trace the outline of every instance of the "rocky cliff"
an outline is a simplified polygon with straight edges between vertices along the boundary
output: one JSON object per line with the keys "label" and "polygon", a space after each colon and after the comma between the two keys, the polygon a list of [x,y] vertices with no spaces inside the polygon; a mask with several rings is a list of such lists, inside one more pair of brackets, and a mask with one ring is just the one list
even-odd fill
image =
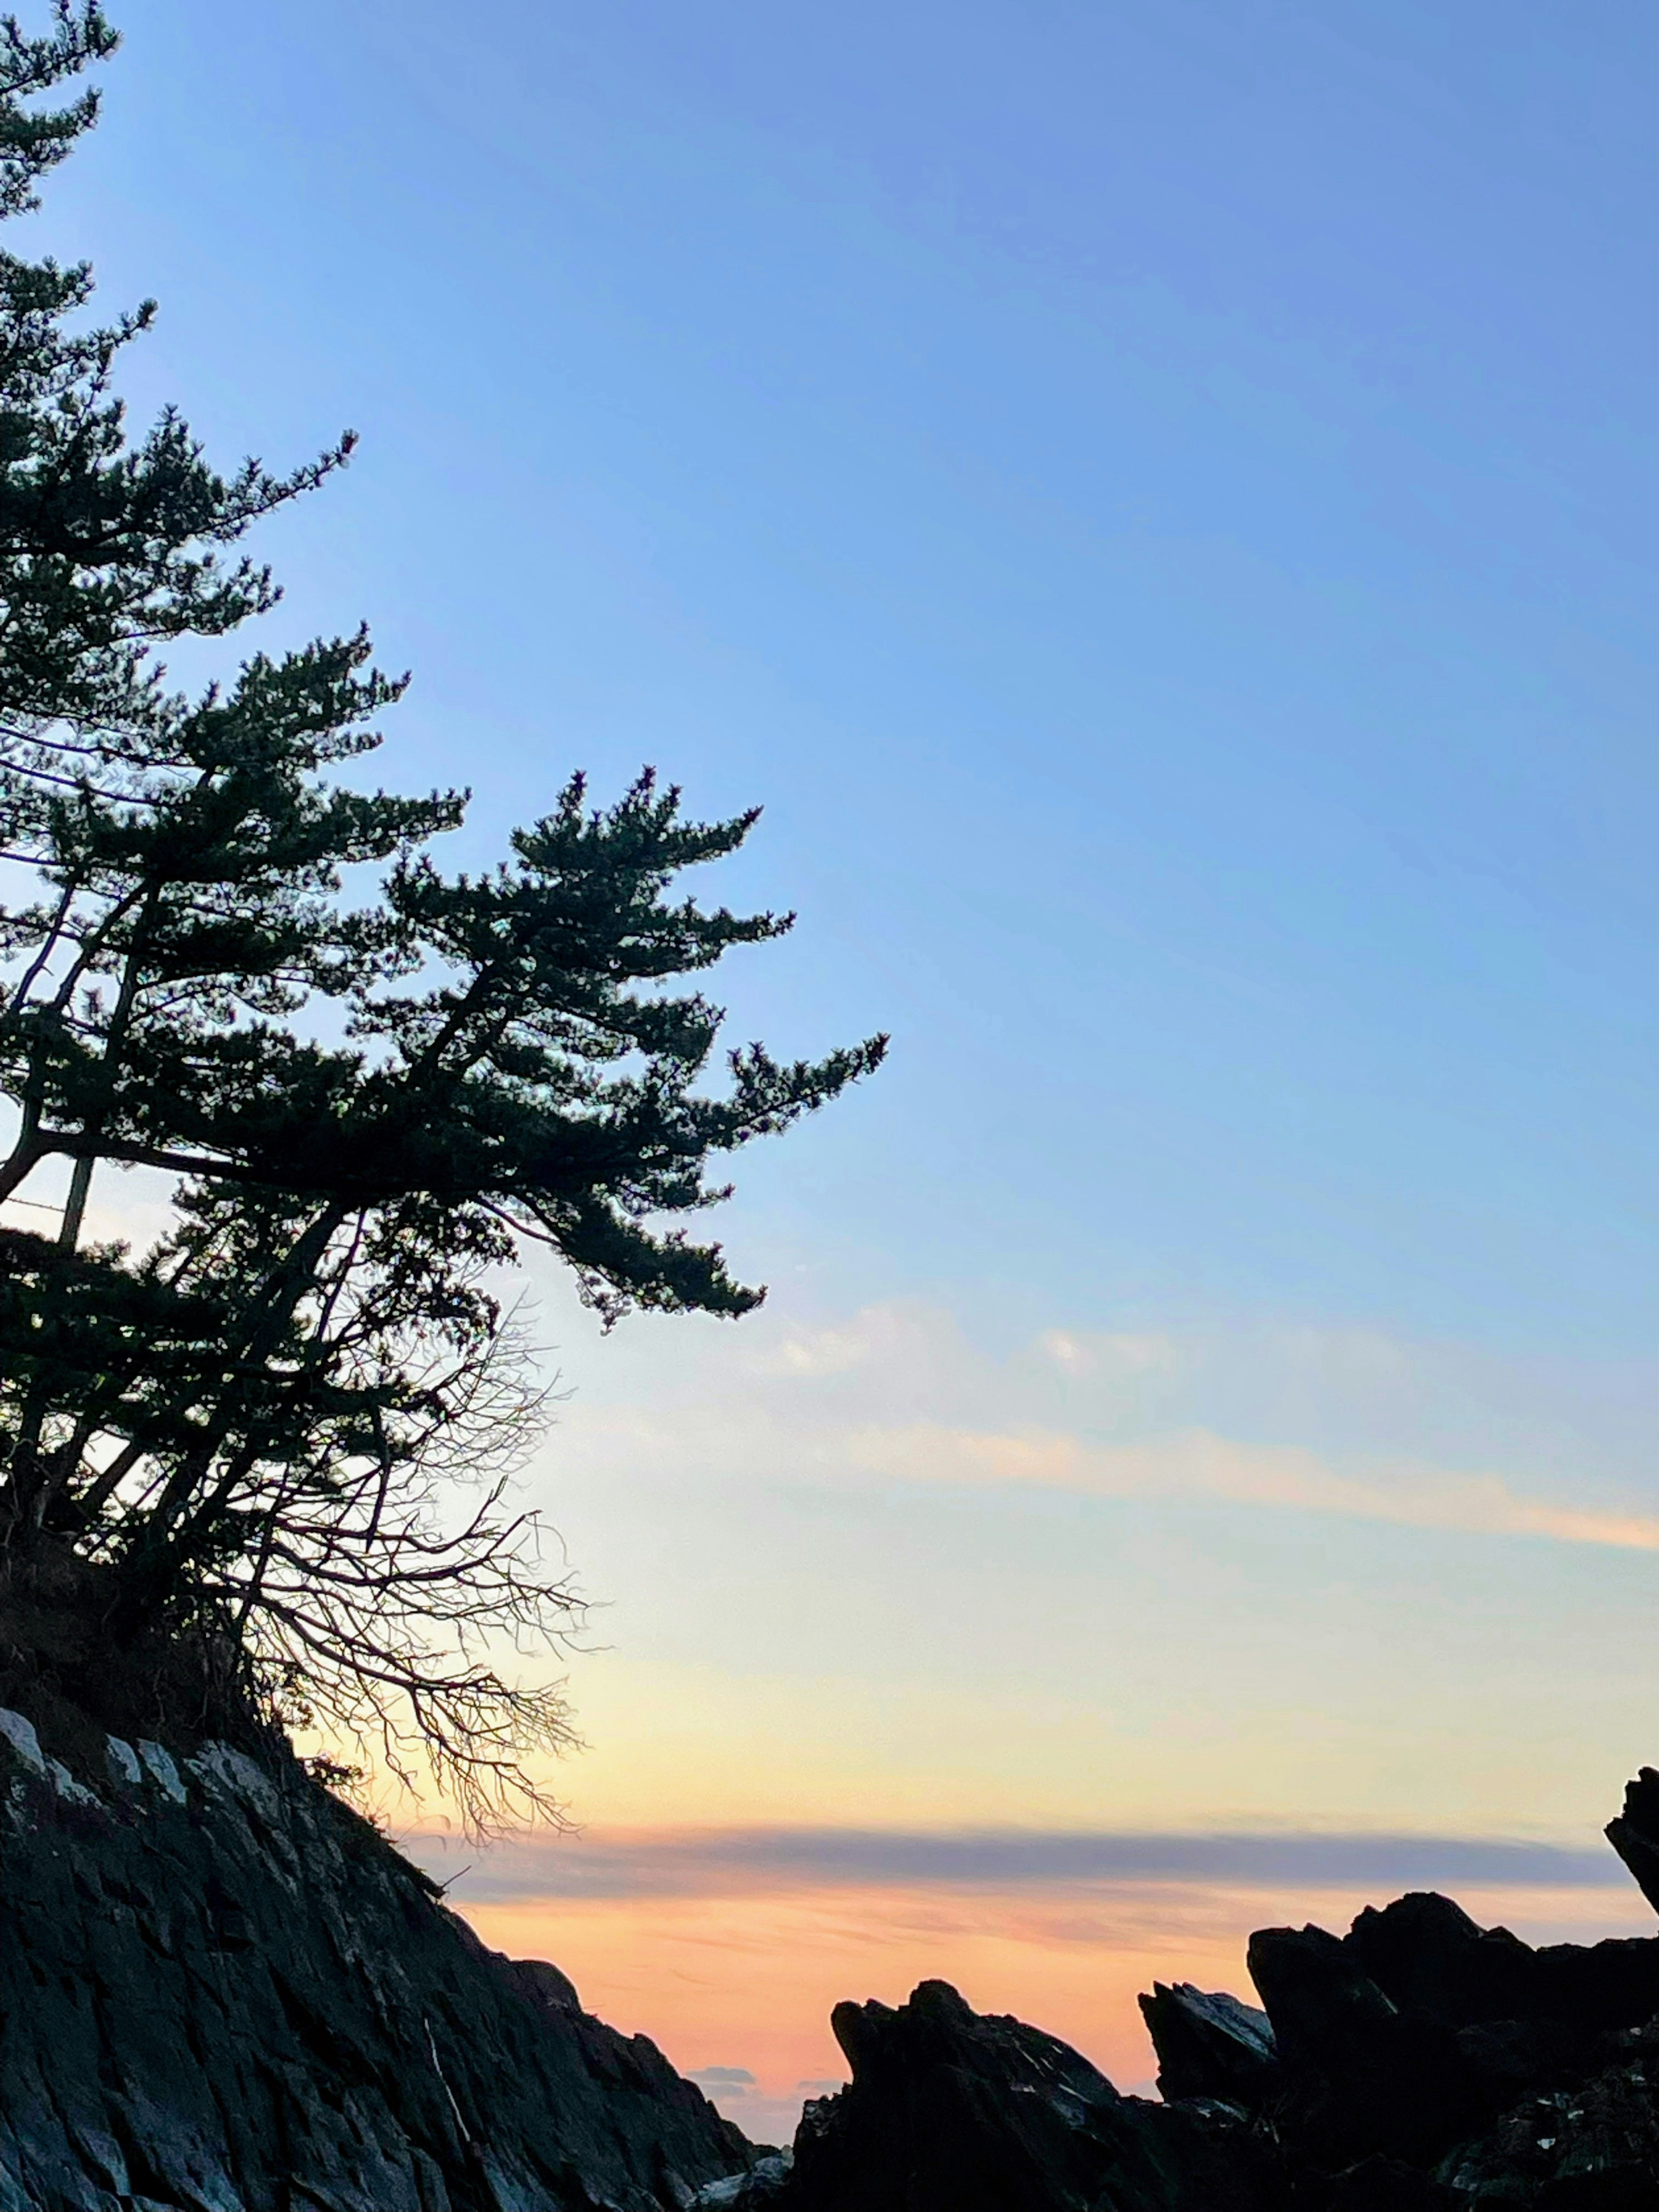
{"label": "rocky cliff", "polygon": [[643,2037],[627,2039],[587,2014],[556,1968],[492,1954],[441,1901],[431,1883],[289,1759],[260,1763],[216,1742],[176,1759],[160,1745],[103,1739],[104,1771],[71,1773],[20,1714],[0,1712],[0,2212],[678,2212],[704,2184],[746,2173],[758,2154]]}

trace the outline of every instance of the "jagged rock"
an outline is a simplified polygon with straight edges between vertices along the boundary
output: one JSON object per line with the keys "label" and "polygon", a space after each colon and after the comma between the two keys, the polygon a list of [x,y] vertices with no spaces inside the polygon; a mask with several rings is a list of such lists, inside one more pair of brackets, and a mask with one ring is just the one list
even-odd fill
{"label": "jagged rock", "polygon": [[1650,1905],[1659,1911],[1659,1771],[1646,1766],[1640,1768],[1637,1778],[1626,1784],[1622,1814],[1608,1823],[1604,1832]]}
{"label": "jagged rock", "polygon": [[1272,2027],[1267,2014],[1225,1993],[1205,1993],[1188,1983],[1167,1985],[1155,1982],[1152,1994],[1142,1994],[1138,2001],[1159,2063],[1158,2089],[1166,2102],[1198,2097],[1256,2110],[1275,2093],[1280,2078]]}
{"label": "jagged rock", "polygon": [[1534,1954],[1538,1963],[1539,1984],[1534,2007],[1537,2016],[1577,2024],[1587,2029],[1614,2029],[1640,2026],[1659,2011],[1659,1938],[1611,1938],[1586,1948],[1570,1944],[1540,1947]]}
{"label": "jagged rock", "polygon": [[875,2002],[837,2005],[831,2023],[853,2072],[848,2088],[808,2106],[795,2140],[793,2172],[780,2202],[787,2212],[1277,2212],[1284,2201],[1271,2156],[1235,2116],[1211,2107],[1167,2107],[1122,2097],[1088,2061],[1059,2040],[1007,2016],[978,2016],[948,1984],[927,1981],[897,2009]]}
{"label": "jagged rock", "polygon": [[1550,2021],[1592,2032],[1638,2027],[1659,2013],[1659,1938],[1613,1938],[1589,1946],[1565,1944],[1533,1948],[1504,1929],[1482,1929],[1452,1901],[1433,1893],[1412,1893],[1380,1911],[1367,1908],[1354,1922],[1344,1946],[1401,2010],[1413,2009],[1453,2027],[1509,2020]]}
{"label": "jagged rock", "polygon": [[1249,1965],[1274,2030],[1286,2087],[1285,2123],[1316,2163],[1376,2155],[1425,2166],[1459,2141],[1492,2127],[1504,2110],[1528,2097],[1571,2088],[1600,2073],[1608,2063],[1609,2037],[1659,2014],[1659,1939],[1618,1939],[1590,1946],[1528,1947],[1504,1929],[1482,1929],[1449,1899],[1422,1892],[1360,1914],[1343,1940],[1316,1929],[1265,1930],[1251,1939]]}
{"label": "jagged rock", "polygon": [[1286,2065],[1302,2072],[1322,2068],[1352,2043],[1367,2048],[1391,2028],[1398,2010],[1337,1937],[1311,1924],[1298,1929],[1285,1927],[1256,1931],[1249,1939],[1246,1962],[1270,2021],[1277,2053]]}
{"label": "jagged rock", "polygon": [[1455,1902],[1435,1893],[1412,1893],[1380,1910],[1368,1907],[1355,1919],[1343,1945],[1366,1975],[1400,2010],[1417,2009],[1450,2027],[1525,2017],[1535,2007],[1541,1993],[1534,1950],[1503,1928],[1484,1930]]}
{"label": "jagged rock", "polygon": [[678,2212],[706,2183],[747,2172],[758,2154],[644,2037],[625,2038],[581,2011],[574,1988],[555,1967],[500,1959],[438,1902],[432,1884],[290,1761],[273,1768],[212,1744],[182,1760],[147,1742],[129,1759],[112,1750],[95,1780],[63,1774],[23,1729],[0,1725],[0,2212],[286,2212],[302,2205],[351,2212]]}
{"label": "jagged rock", "polygon": [[1504,1929],[1482,1929],[1452,1901],[1432,1893],[1413,1893],[1381,1910],[1361,1912],[1344,1943],[1406,2018],[1455,2029],[1459,2060],[1475,2095],[1492,2116],[1528,2095],[1571,2087],[1606,2066],[1610,2032],[1638,2027],[1659,2013],[1659,1939],[1614,1939],[1588,1947],[1560,1945],[1533,1948]]}
{"label": "jagged rock", "polygon": [[749,2173],[708,2184],[691,2202],[687,2212],[771,2212],[771,2208],[782,2207],[793,2166],[793,2152],[787,2150],[764,2154]]}
{"label": "jagged rock", "polygon": [[1448,2026],[1418,2012],[1404,2015],[1339,1938],[1313,1926],[1259,1931],[1249,1939],[1248,1966],[1271,2022],[1286,2081],[1288,2123],[1315,2160],[1333,2166],[1376,2154],[1420,2165],[1492,2117],[1488,2097]]}

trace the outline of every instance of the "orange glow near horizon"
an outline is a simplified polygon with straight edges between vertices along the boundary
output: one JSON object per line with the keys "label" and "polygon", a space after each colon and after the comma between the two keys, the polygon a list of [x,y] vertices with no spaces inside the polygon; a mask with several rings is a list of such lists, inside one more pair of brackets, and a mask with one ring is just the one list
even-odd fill
{"label": "orange glow near horizon", "polygon": [[[757,2140],[787,2140],[799,2100],[846,2076],[829,2023],[830,2008],[842,1998],[900,2002],[925,1978],[949,1979],[979,2011],[1012,2013],[1079,2047],[1123,2090],[1151,2094],[1155,2066],[1135,2000],[1154,1981],[1187,1981],[1254,1998],[1243,1963],[1251,1929],[1310,1920],[1340,1931],[1371,1898],[1358,1890],[1231,1889],[1168,1881],[976,1892],[940,1887],[805,1887],[752,1894],[534,1900],[459,1907],[486,1942],[510,1955],[550,1957],[574,1978],[585,2006],[627,2033],[647,2033],[683,2073],[711,2067],[746,2068],[757,2086],[718,2101]],[[1651,1916],[1632,1887],[1627,1899],[1618,1889],[1465,1891],[1460,1900],[1476,1918],[1540,1942],[1651,1932]]]}

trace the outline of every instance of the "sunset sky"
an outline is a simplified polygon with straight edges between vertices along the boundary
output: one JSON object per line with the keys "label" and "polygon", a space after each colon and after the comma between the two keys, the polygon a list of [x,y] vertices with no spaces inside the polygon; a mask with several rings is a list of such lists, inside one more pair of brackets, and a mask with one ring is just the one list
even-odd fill
{"label": "sunset sky", "polygon": [[[583,1749],[555,1778],[578,1829],[479,1851],[394,1808],[489,1942],[561,1961],[594,2009],[658,2039],[762,2137],[839,2069],[827,2007],[937,1976],[1077,2041],[1127,2087],[1152,2071],[1132,2000],[1155,1974],[1243,1990],[1243,1934],[1433,1884],[1526,1933],[1634,1929],[1644,1913],[1597,1832],[1638,1760],[1659,1760],[1652,515],[1650,10],[1626,0],[1534,8],[1409,0],[899,0],[899,5],[515,0],[471,16],[434,0],[130,0],[102,127],[54,184],[28,243],[96,262],[106,312],[154,292],[162,311],[125,384],[139,416],[176,398],[217,456],[291,462],[353,424],[364,441],[348,474],[264,534],[289,594],[262,644],[372,621],[386,663],[415,672],[375,771],[395,788],[465,781],[477,799],[446,860],[477,866],[580,764],[605,798],[650,761],[706,814],[765,804],[751,846],[704,895],[799,910],[793,938],[729,963],[732,1036],[799,1054],[890,1030],[890,1066],[811,1127],[745,1157],[720,1233],[769,1303],[744,1323],[633,1319],[606,1338],[540,1265],[526,1279],[562,1399],[527,1480],[595,1609],[566,1670]],[[140,1224],[155,1194],[112,1184],[101,1218]]]}

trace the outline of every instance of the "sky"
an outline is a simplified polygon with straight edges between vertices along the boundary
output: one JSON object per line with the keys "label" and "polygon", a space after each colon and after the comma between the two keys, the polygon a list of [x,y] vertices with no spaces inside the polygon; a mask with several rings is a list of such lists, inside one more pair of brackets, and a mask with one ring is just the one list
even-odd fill
{"label": "sky", "polygon": [[594,1607],[567,1670],[581,1750],[554,1778],[576,1827],[479,1854],[408,1808],[395,1813],[490,1942],[563,1963],[598,2010],[659,2040],[762,2136],[841,2069],[827,2007],[937,1974],[1075,2040],[1129,2087],[1152,2072],[1132,1998],[1156,1974],[1242,1990],[1244,1931],[1437,1883],[1526,1933],[1615,1932],[1643,1923],[1597,1833],[1638,1761],[1659,1756],[1659,1481],[1656,1481],[1656,1014],[1650,13],[1626,0],[1549,5],[901,0],[879,6],[502,0],[482,26],[431,0],[129,0],[100,131],[58,177],[27,242],[95,262],[106,308],[154,293],[162,313],[125,378],[137,414],[176,398],[216,455],[292,462],[355,427],[351,468],[263,534],[289,591],[265,646],[371,621],[386,665],[415,672],[379,765],[395,788],[465,781],[476,799],[446,859],[477,866],[581,766],[604,798],[651,762],[703,813],[766,809],[708,895],[799,912],[787,942],[733,957],[720,981],[732,1033],[795,1054],[890,1030],[889,1066],[810,1127],[744,1157],[720,1233],[769,1304],[744,1323],[634,1319],[605,1337],[545,1266],[527,1272],[561,1403],[526,1481]]}

